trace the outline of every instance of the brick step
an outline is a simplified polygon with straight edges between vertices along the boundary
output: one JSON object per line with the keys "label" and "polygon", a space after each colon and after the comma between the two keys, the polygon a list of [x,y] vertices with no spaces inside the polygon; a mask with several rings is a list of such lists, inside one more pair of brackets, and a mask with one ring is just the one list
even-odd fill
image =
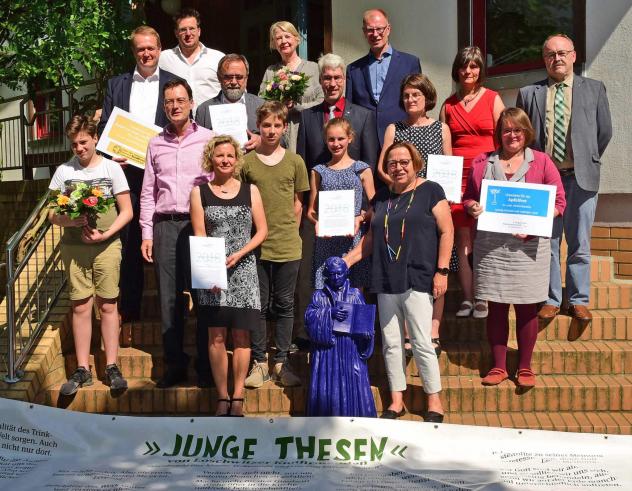
{"label": "brick step", "polygon": [[[482,387],[478,378],[465,376],[442,378],[443,390],[441,396],[444,407],[448,413],[462,414],[473,412],[516,412],[523,413],[542,412],[555,413],[562,411],[584,412],[603,411],[632,411],[632,376],[619,375],[581,376],[544,375],[538,377],[538,385],[530,390],[524,391],[508,380],[495,387]],[[166,389],[156,389],[153,381],[146,379],[130,379],[130,388],[124,393],[113,398],[107,386],[96,380],[93,386],[82,389],[73,397],[64,397],[59,394],[59,385],[47,390],[46,401],[47,405],[88,412],[127,413],[209,414],[214,408],[215,389],[200,389],[192,385],[182,386]],[[251,414],[262,413],[281,413],[293,415],[304,414],[307,386],[284,388],[269,380],[261,389],[246,391],[245,411]],[[408,377],[408,389],[404,395],[405,404],[410,412],[421,413],[426,410],[426,398],[419,378]],[[383,411],[383,401],[389,401],[388,386],[384,385],[372,387],[378,411]]]}
{"label": "brick step", "polygon": [[[565,374],[588,375],[632,374],[632,344],[624,341],[611,341],[603,342],[579,341],[571,344],[565,341],[545,341],[536,343],[532,360],[532,368],[536,374],[561,375]],[[493,365],[493,359],[487,341],[460,343],[443,343],[443,352],[439,358],[441,376],[464,376],[479,377],[484,376]],[[165,373],[161,347],[142,348],[122,347],[119,351],[118,364],[126,378],[159,378]],[[375,381],[385,379],[386,371],[378,343],[375,352],[368,362],[370,378]],[[293,368],[298,375],[307,381],[310,371],[308,353],[297,352],[290,356]],[[89,356],[94,378],[103,374],[105,367],[105,353],[93,343],[93,353]],[[518,352],[515,344],[511,344],[507,357],[508,373],[515,373],[518,365]],[[66,345],[65,364],[67,373],[72,373],[77,365],[74,347]],[[414,361],[411,357],[406,364],[406,372],[408,376],[416,376],[418,372]],[[196,353],[194,345],[188,345],[185,350],[192,358],[191,366],[193,366]],[[269,368],[272,374],[273,363],[271,360]]]}
{"label": "brick step", "polygon": [[[444,422],[451,424],[456,424],[510,428],[589,433],[621,434],[628,435],[632,434],[632,412],[628,411],[613,412],[603,411],[560,411],[556,412],[532,412],[528,413],[508,412],[492,413],[488,412],[454,413],[447,413]],[[410,419],[422,418],[414,414]]]}
{"label": "brick step", "polygon": [[[554,320],[547,324],[540,322],[538,341],[548,340],[552,341],[575,340],[632,340],[632,309],[626,309],[591,310],[593,319],[590,325],[584,326],[566,315],[560,314]],[[457,318],[453,312],[446,312],[441,325],[441,339],[448,341],[471,341],[486,340],[486,320],[470,318]],[[515,315],[513,309],[509,310],[510,339],[515,341]]]}
{"label": "brick step", "polygon": [[[592,281],[590,291],[590,300],[588,306],[591,309],[611,309],[630,308],[632,305],[632,283],[621,280],[607,280],[605,281]],[[445,312],[455,312],[458,308],[462,300],[460,294],[453,290],[448,292],[445,303]]]}

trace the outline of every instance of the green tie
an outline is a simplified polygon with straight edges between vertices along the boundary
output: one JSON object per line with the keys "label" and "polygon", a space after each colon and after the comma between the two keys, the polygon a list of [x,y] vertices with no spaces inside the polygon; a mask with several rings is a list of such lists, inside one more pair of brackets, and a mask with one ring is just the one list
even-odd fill
{"label": "green tie", "polygon": [[561,163],[564,159],[566,155],[566,129],[564,124],[565,104],[565,100],[564,89],[565,85],[563,82],[557,84],[554,100],[554,117],[553,140],[553,160],[558,163]]}

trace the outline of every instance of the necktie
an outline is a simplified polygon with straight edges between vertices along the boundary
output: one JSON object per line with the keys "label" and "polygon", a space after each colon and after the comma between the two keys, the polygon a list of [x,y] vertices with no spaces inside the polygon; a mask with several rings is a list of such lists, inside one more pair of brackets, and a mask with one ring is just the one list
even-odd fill
{"label": "necktie", "polygon": [[564,83],[556,84],[556,90],[554,100],[554,117],[553,140],[553,160],[558,163],[562,162],[564,160],[566,153],[566,129],[564,124],[565,102],[564,89],[565,85]]}
{"label": "necktie", "polygon": [[329,120],[335,118],[335,112],[336,106],[330,106],[329,109]]}

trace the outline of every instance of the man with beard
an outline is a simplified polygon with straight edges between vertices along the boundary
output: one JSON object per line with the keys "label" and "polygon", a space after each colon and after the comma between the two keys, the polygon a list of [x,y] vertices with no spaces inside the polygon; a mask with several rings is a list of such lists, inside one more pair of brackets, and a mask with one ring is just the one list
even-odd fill
{"label": "man with beard", "polygon": [[259,97],[246,92],[249,70],[249,64],[243,55],[231,53],[224,56],[218,64],[218,76],[222,91],[215,97],[199,105],[196,115],[196,122],[202,126],[212,130],[212,124],[208,107],[213,105],[224,104],[240,103],[245,105],[247,114],[247,130],[249,139],[244,147],[246,151],[250,151],[259,145],[260,141],[256,123],[257,119],[256,111],[265,101]]}

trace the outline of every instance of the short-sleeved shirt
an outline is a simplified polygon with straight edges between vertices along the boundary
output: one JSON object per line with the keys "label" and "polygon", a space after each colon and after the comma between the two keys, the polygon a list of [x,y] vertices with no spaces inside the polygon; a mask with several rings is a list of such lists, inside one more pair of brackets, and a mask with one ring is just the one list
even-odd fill
{"label": "short-sleeved shirt", "polygon": [[244,163],[240,173],[240,178],[243,182],[255,184],[259,190],[261,195],[268,227],[268,235],[261,247],[260,259],[275,262],[287,262],[301,259],[302,253],[302,244],[294,211],[294,195],[309,190],[309,185],[306,167],[301,157],[296,154],[286,150],[285,154],[279,163],[273,166],[266,165],[259,159],[254,151],[247,154],[244,158]]}
{"label": "short-sleeved shirt", "polygon": [[[73,157],[72,159],[58,167],[49,184],[49,189],[65,192],[67,188],[78,183],[84,183],[91,187],[97,187],[102,191],[105,198],[113,197],[122,192],[129,191],[129,187],[123,171],[119,164],[103,157],[97,166],[86,168],[81,165],[77,157]],[[61,243],[74,244],[84,244],[81,240],[81,227],[65,227]],[[96,226],[101,231],[107,231],[117,217],[116,207],[113,206],[109,211],[98,217]],[[111,240],[116,239],[114,235]]]}
{"label": "short-sleeved shirt", "polygon": [[[410,289],[431,294],[433,278],[437,268],[438,250],[438,228],[432,210],[439,201],[446,199],[444,191],[440,185],[431,181],[425,181],[417,187],[408,212],[406,212],[413,190],[400,195],[392,193],[387,189],[379,190],[374,200],[374,214],[371,224],[373,238],[371,288],[372,292],[394,294],[403,293]],[[391,204],[388,221],[389,234],[388,243],[395,253],[402,244],[398,260],[394,261],[390,259],[385,238],[385,218],[390,197]],[[401,237],[401,226],[405,216],[405,230],[402,241]]]}

